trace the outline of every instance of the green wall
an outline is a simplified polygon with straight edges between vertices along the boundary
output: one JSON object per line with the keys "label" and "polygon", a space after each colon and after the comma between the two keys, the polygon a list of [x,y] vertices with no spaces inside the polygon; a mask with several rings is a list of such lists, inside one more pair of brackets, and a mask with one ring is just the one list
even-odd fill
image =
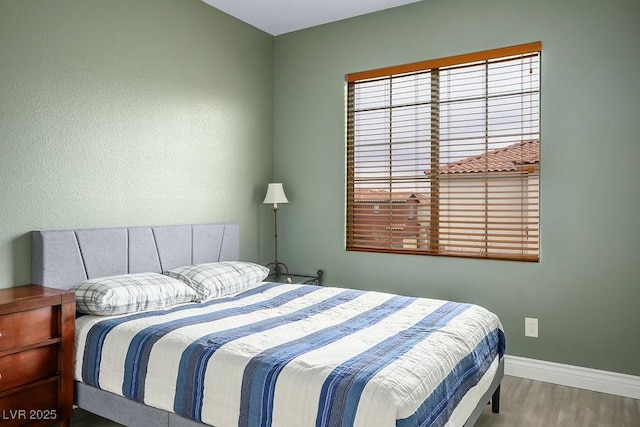
{"label": "green wall", "polygon": [[241,223],[241,257],[250,260],[259,259],[259,228],[262,221],[271,219],[261,205],[264,189],[273,176],[273,37],[196,0],[0,0],[0,225],[0,288],[30,283],[30,230],[66,228],[236,221]]}
{"label": "green wall", "polygon": [[[636,375],[640,375],[640,249],[640,191],[638,169],[640,162],[640,85],[637,80],[640,67],[640,1],[426,0],[411,5],[275,37],[275,176],[284,183],[290,202],[279,211],[280,257],[293,270],[311,272],[319,268],[326,269],[326,282],[346,286],[473,302],[484,305],[500,315],[507,334],[508,354]],[[541,263],[529,263],[344,252],[344,223],[345,198],[344,75],[351,72],[525,43],[543,41],[542,68]],[[539,317],[539,339],[524,338],[524,317]]]}

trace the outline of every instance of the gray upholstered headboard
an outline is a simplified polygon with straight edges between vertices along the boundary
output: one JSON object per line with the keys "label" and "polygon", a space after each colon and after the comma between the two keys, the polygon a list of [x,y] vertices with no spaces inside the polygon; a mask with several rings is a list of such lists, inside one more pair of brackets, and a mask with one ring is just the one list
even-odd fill
{"label": "gray upholstered headboard", "polygon": [[155,226],[36,231],[32,231],[32,282],[50,287],[67,289],[74,284],[89,278],[141,272],[161,272],[180,266],[210,262],[239,260],[239,223],[217,223],[210,224]]}

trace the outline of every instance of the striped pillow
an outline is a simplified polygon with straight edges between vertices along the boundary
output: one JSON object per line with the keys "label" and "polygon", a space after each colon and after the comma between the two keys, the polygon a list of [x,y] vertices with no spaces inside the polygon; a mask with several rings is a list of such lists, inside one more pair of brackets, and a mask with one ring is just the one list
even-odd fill
{"label": "striped pillow", "polygon": [[132,274],[103,277],[88,280],[72,286],[71,290],[76,292],[76,305],[77,311],[88,314],[101,315],[113,315],[142,311],[168,309],[178,304],[192,302],[197,299],[197,293],[183,282],[157,273],[138,273]]}
{"label": "striped pillow", "polygon": [[169,276],[183,281],[195,290],[198,295],[198,301],[203,301],[239,292],[264,280],[269,273],[269,269],[260,265],[248,262],[232,261],[224,262],[210,263],[186,266],[173,269],[164,273]]}

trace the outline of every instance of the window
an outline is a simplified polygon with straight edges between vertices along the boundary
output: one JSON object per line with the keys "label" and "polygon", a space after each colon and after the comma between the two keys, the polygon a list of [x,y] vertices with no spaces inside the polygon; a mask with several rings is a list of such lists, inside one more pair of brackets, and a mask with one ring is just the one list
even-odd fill
{"label": "window", "polygon": [[541,42],[528,44],[347,75],[347,250],[455,256],[532,261],[539,261],[540,87],[540,64]]}

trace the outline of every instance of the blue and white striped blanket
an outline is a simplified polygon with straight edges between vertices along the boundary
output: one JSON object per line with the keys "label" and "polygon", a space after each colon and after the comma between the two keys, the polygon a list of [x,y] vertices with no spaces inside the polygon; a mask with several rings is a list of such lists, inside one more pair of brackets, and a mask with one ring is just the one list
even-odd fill
{"label": "blue and white striped blanket", "polygon": [[446,425],[467,392],[474,387],[504,351],[504,337],[498,317],[476,305],[338,288],[267,283],[232,296],[201,303],[185,304],[166,311],[155,311],[108,317],[82,316],[76,321],[76,380],[140,402],[215,426],[401,426]]}

